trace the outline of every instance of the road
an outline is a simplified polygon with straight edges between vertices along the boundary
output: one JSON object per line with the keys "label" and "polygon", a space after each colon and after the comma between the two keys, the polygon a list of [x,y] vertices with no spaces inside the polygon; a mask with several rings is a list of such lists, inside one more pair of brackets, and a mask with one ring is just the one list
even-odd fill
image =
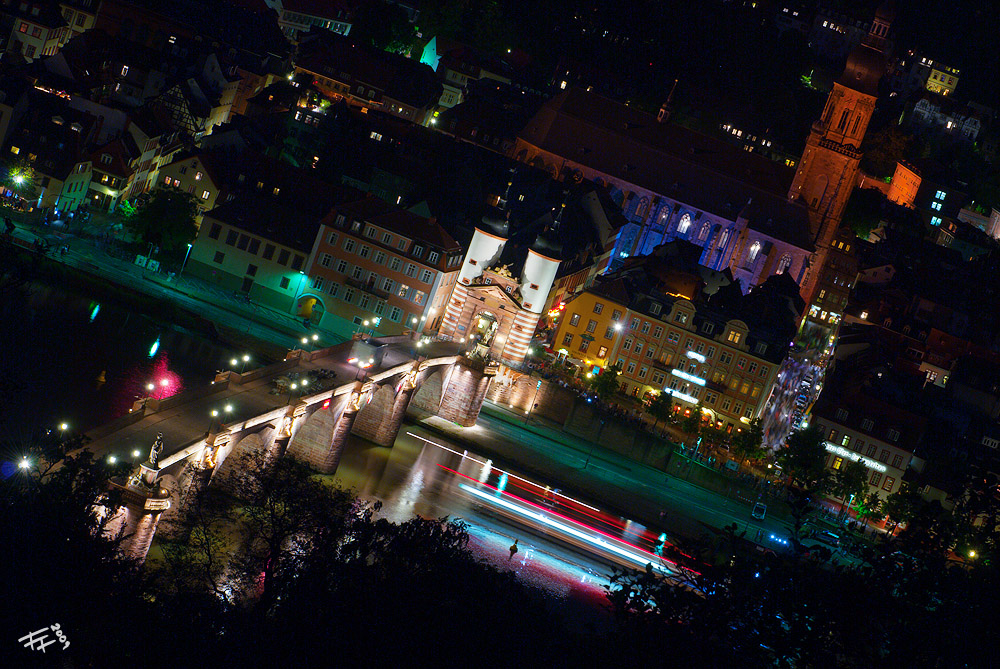
{"label": "road", "polygon": [[[652,551],[659,539],[658,534],[630,519],[622,518],[550,489],[545,493],[546,482],[534,480],[515,471],[497,467],[491,459],[444,439],[423,427],[407,425],[392,448],[381,448],[353,436],[348,442],[335,479],[342,487],[355,490],[363,499],[382,502],[381,514],[390,521],[403,522],[416,515],[429,518],[449,517],[467,522],[474,552],[499,568],[514,569],[523,580],[548,590],[552,595],[588,605],[603,602],[603,586],[608,583],[612,563],[641,569],[647,561],[662,564],[664,572],[674,572],[676,568],[659,560]],[[526,509],[528,514],[504,512],[504,505]],[[511,559],[508,547],[517,539],[519,549]],[[618,550],[617,558],[607,555]]]}

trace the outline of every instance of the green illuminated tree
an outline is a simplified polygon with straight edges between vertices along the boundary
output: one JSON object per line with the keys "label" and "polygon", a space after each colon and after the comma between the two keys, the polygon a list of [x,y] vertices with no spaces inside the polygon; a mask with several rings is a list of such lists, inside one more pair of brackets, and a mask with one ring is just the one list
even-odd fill
{"label": "green illuminated tree", "polygon": [[868,471],[866,467],[859,462],[849,461],[835,471],[831,481],[830,490],[836,496],[844,499],[845,503],[841,505],[841,516],[846,512],[846,501],[853,497],[860,496],[867,487]]}
{"label": "green illuminated tree", "polygon": [[856,510],[856,515],[863,520],[864,526],[866,526],[870,518],[876,518],[884,515],[882,509],[882,500],[877,492],[871,492],[863,496],[864,497],[857,503]]}
{"label": "green illuminated tree", "polygon": [[0,166],[0,185],[28,201],[38,196],[35,184],[35,173],[31,164],[22,160],[14,160],[12,161],[4,161]]}

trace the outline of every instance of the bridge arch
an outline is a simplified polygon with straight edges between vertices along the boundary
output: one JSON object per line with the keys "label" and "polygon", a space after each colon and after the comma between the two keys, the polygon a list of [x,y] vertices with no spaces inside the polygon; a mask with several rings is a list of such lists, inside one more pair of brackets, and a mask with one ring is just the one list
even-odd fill
{"label": "bridge arch", "polygon": [[446,385],[446,376],[451,366],[438,365],[425,372],[419,386],[411,400],[408,409],[408,413],[416,416],[423,417],[436,414],[440,406],[443,396],[443,392]]}
{"label": "bridge arch", "polygon": [[331,449],[333,435],[337,420],[342,410],[336,411],[332,407],[316,410],[304,420],[299,428],[294,433],[289,443],[286,454],[315,468],[323,471],[325,462]]}
{"label": "bridge arch", "polygon": [[268,425],[259,431],[247,434],[237,439],[231,439],[230,443],[220,448],[217,458],[217,462],[213,476],[213,482],[217,482],[225,488],[230,489],[233,483],[234,473],[240,466],[241,460],[248,455],[267,450],[273,444],[275,432],[273,426]]}

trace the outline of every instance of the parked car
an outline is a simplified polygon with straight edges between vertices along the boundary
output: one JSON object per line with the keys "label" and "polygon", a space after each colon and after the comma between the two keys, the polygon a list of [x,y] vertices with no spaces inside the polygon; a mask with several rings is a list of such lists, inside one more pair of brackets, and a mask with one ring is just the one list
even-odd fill
{"label": "parked car", "polygon": [[751,516],[755,519],[760,520],[764,520],[766,514],[767,506],[762,503],[756,503],[752,509]]}
{"label": "parked car", "polygon": [[820,531],[802,542],[805,545],[809,546],[822,545],[834,550],[840,549],[840,536],[830,531]]}

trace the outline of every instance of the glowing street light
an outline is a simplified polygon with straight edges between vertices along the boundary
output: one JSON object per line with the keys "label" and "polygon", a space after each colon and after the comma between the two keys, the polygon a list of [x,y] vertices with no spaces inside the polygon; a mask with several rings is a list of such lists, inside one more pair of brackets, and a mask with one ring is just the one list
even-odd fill
{"label": "glowing street light", "polygon": [[114,464],[118,461],[117,460],[116,456],[113,455],[109,456],[107,460],[109,464]]}
{"label": "glowing street light", "polygon": [[64,422],[63,422],[58,425],[60,431],[65,432],[69,427],[68,423]]}
{"label": "glowing street light", "polygon": [[25,457],[20,460],[18,467],[23,470],[28,470],[31,465],[30,461]]}
{"label": "glowing street light", "polygon": [[242,374],[244,370],[247,363],[251,360],[251,356],[248,354],[244,354],[239,358],[235,357],[231,358],[230,363],[233,368],[238,364],[242,365],[241,366],[240,373]]}

